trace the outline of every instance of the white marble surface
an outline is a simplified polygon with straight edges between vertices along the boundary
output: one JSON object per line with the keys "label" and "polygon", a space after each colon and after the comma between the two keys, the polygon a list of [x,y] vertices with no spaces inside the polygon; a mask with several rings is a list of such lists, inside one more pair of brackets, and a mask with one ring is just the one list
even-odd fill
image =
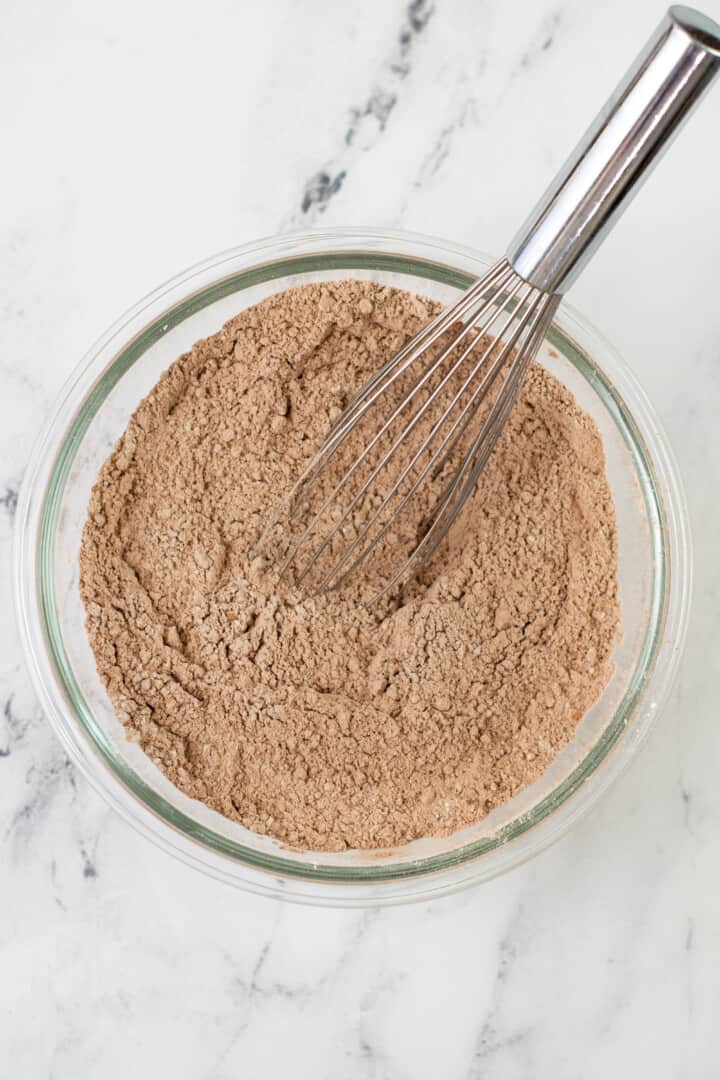
{"label": "white marble surface", "polygon": [[0,560],[0,1076],[85,1080],[133,1075],[218,1080],[240,1076],[393,1080],[650,1077],[656,1080],[716,1077],[720,1063],[720,734],[717,687],[720,670],[720,508],[715,493],[720,462],[720,216],[719,90],[709,99],[575,290],[572,298],[630,358],[669,430],[686,482],[695,532],[697,586],[687,654],[675,695],[643,753],[588,820],[539,859],[488,886],[427,906],[362,913],[302,909],[243,895],[186,869],[136,836],[107,809],[70,765],[40,714],[24,671],[10,606],[10,543],[14,505],[31,441],[56,392],[89,343],[130,303],[171,274],[211,252],[282,229],[318,224],[380,224],[435,232],[497,253],[662,11],[656,0],[435,0],[239,0],[34,3],[4,0],[0,41]]}

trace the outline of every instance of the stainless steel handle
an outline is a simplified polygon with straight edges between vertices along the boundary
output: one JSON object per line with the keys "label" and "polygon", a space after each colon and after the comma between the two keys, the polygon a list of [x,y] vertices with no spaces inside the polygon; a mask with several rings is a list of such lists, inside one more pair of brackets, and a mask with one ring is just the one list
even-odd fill
{"label": "stainless steel handle", "polygon": [[508,249],[507,258],[521,277],[548,293],[563,293],[575,280],[720,69],[720,26],[700,13],[684,6],[673,6],[530,215]]}

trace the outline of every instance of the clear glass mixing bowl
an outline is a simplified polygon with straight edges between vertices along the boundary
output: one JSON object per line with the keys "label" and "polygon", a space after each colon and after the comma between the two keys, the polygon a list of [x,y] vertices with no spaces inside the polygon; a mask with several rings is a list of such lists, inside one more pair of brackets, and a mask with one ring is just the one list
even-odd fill
{"label": "clear glass mixing bowl", "polygon": [[270,294],[304,282],[351,276],[402,286],[450,304],[493,260],[432,238],[386,231],[332,230],[266,240],[221,254],[170,280],[120,319],[91,350],[69,380],[33,451],[18,508],[15,563],[17,611],[29,667],[44,710],[69,753],[91,784],[143,834],[195,867],[255,892],[306,902],[359,906],[425,899],[498,875],[547,846],[593,805],[639,747],[668,692],[679,659],[687,621],[691,568],[686,507],[668,444],[641,389],[615,350],[583,319],[563,304],[542,348],[541,361],[566,384],[599,425],[606,448],[608,473],[617,509],[623,636],[614,656],[615,673],[603,696],[582,720],[575,738],[537,782],[478,824],[442,839],[423,839],[396,849],[333,854],[293,851],[267,837],[256,835],[181,794],[124,734],[97,675],[86,636],[78,583],[77,556],[90,490],[99,469],[141,398],[150,390],[164,369],[196,341],[219,328],[226,319]]}

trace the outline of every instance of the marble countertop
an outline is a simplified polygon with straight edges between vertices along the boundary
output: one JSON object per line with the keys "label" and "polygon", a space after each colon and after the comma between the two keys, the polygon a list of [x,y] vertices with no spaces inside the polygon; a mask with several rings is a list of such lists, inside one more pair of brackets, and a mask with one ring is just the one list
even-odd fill
{"label": "marble countertop", "polygon": [[152,2],[51,4],[4,5],[0,79],[4,164],[0,181],[0,1076],[62,1080],[123,1080],[129,1075],[218,1080],[239,1076],[390,1080],[651,1077],[655,1080],[715,1077],[720,1059],[720,816],[718,692],[720,673],[720,501],[712,494],[720,464],[720,216],[720,89],[707,101],[576,287],[572,299],[629,358],[669,432],[686,483],[695,537],[697,584],[687,652],[676,689],[647,746],[591,816],[537,860],[490,884],[426,906],[354,912],[305,909],[245,895],[187,869],[137,836],[104,805],[70,764],[40,712],[25,672],[11,610],[10,555],[13,512],[31,442],[61,385],[87,347],[119,313],[159,282],[209,253],[281,230],[318,225],[373,224],[431,232],[497,253],[662,13],[653,0],[514,0],[343,0]]}

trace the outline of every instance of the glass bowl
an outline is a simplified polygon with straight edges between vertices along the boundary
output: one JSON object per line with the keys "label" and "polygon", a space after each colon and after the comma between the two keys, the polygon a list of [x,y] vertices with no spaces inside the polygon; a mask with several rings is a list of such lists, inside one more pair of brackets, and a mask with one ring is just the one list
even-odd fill
{"label": "glass bowl", "polygon": [[395,849],[336,853],[294,851],[267,837],[256,835],[179,792],[125,735],[97,675],[85,631],[78,585],[78,551],[90,491],[98,472],[141,398],[150,391],[164,369],[195,341],[217,330],[229,317],[273,293],[301,283],[352,276],[400,286],[449,303],[491,264],[490,258],[436,239],[396,232],[343,229],[269,239],[212,257],[162,286],[126,314],[93,347],[69,380],[35,446],[25,479],[17,517],[15,578],[18,619],[31,674],[43,707],[68,752],[93,786],[139,831],[186,862],[230,883],[261,893],[309,903],[360,906],[426,899],[502,873],[546,847],[592,806],[637,750],[667,695],[679,659],[687,622],[691,577],[687,514],[676,468],[663,433],[640,387],[617,353],[586,321],[563,304],[543,344],[540,360],[567,385],[598,424],[605,443],[608,474],[617,509],[623,636],[614,654],[614,674],[603,695],[582,721],[574,739],[538,781],[479,823],[445,838],[423,839]]}

